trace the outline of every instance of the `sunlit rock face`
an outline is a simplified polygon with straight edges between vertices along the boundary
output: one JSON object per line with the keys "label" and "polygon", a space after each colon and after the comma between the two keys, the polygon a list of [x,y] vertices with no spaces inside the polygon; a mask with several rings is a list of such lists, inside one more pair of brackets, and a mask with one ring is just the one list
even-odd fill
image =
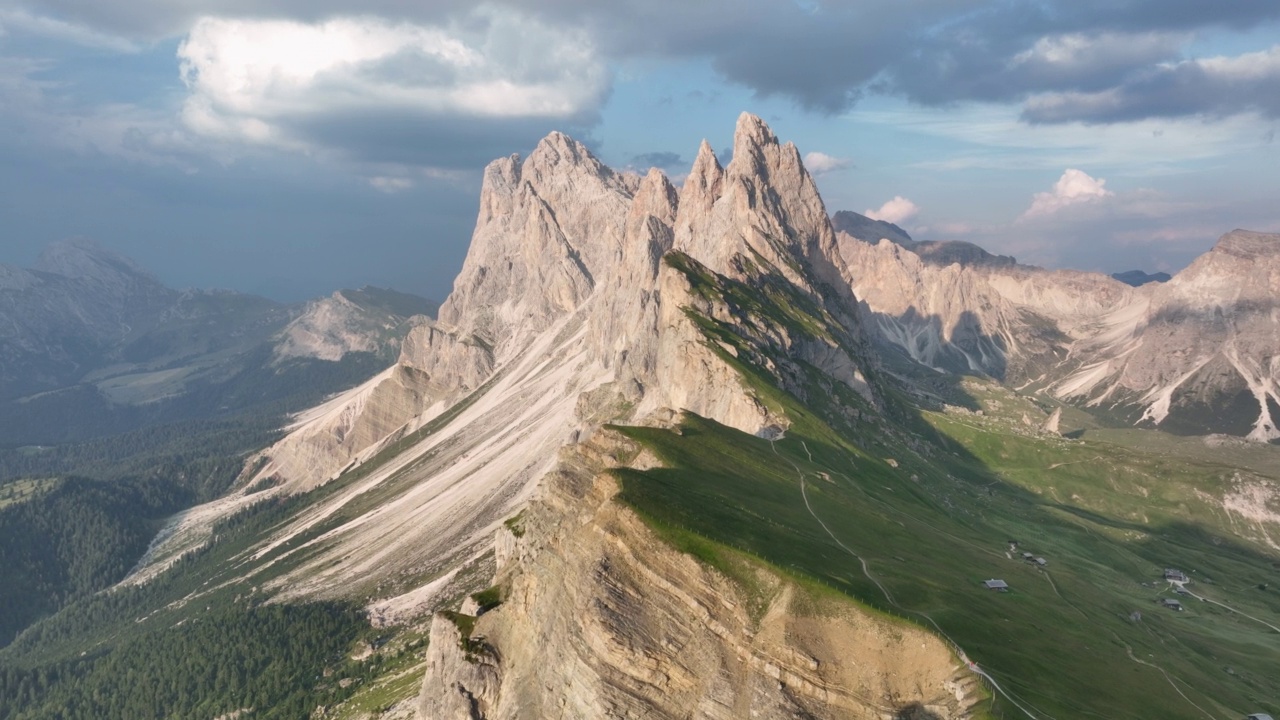
{"label": "sunlit rock face", "polygon": [[1060,398],[1116,412],[1135,422],[1195,433],[1227,432],[1263,442],[1277,438],[1280,379],[1280,318],[1275,305],[1280,292],[1280,236],[1236,230],[1223,236],[1216,246],[1166,283],[1148,283],[1135,288],[1102,274],[1048,270],[1018,265],[977,250],[944,248],[951,243],[922,244],[871,223],[854,222],[846,218],[840,225],[862,236],[840,232],[840,252],[877,338],[921,363],[944,371],[985,373],[1020,388],[1046,391]]}

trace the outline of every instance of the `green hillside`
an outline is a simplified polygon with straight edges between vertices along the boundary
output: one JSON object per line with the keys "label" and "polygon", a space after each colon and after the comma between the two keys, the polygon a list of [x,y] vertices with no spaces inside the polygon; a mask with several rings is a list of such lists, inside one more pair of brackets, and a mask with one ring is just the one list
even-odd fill
{"label": "green hillside", "polygon": [[[1154,453],[1104,440],[1072,440],[1035,433],[1013,419],[1017,396],[995,387],[969,401],[983,413],[926,411],[897,423],[850,419],[841,407],[857,407],[862,399],[808,367],[808,401],[778,389],[760,366],[736,358],[762,358],[761,347],[728,323],[701,318],[710,337],[737,350],[723,355],[770,406],[793,421],[784,438],[770,442],[689,414],[674,429],[618,428],[659,456],[669,467],[644,471],[620,470],[625,500],[676,541],[685,533],[752,553],[781,568],[807,575],[859,601],[942,632],[1000,685],[992,712],[996,717],[1227,718],[1280,710],[1280,583],[1280,555],[1263,532],[1222,509],[1221,498],[1240,482],[1277,478],[1234,467],[1195,451]],[[1192,596],[1178,596],[1161,575],[1166,566],[1188,571]],[[703,287],[724,297],[749,293],[722,280]],[[981,583],[1003,578],[1011,591],[991,592]],[[825,321],[815,314],[789,327],[816,327]],[[1158,599],[1180,599],[1184,611],[1164,609]],[[768,306],[757,309],[778,319],[791,312]],[[1022,551],[1046,559],[1044,567],[1021,559]],[[716,554],[701,542],[699,555],[714,564]]]}

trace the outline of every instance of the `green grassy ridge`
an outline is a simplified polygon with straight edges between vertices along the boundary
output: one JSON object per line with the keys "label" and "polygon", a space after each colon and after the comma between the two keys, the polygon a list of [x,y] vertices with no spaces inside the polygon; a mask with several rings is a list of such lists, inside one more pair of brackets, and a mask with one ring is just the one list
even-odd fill
{"label": "green grassy ridge", "polygon": [[[733,326],[690,312],[714,352],[739,371],[741,380],[764,404],[792,421],[786,438],[773,444],[689,414],[675,429],[618,428],[661,458],[667,468],[620,472],[623,499],[656,526],[675,526],[814,578],[873,607],[901,613],[863,573],[857,561],[831,540],[804,507],[795,466],[801,467],[814,509],[845,545],[854,548],[908,616],[926,613],[1025,704],[1057,717],[1204,717],[1191,703],[1176,694],[1160,670],[1135,662],[1128,655],[1163,666],[1191,701],[1217,715],[1275,710],[1280,691],[1280,659],[1275,635],[1220,608],[1196,602],[1180,614],[1160,610],[1154,600],[1171,594],[1158,583],[1160,568],[1175,563],[1199,570],[1194,577],[1238,577],[1232,592],[1271,570],[1272,557],[1173,501],[1201,478],[1195,469],[1176,474],[1177,462],[1165,461],[1154,473],[1182,478],[1180,489],[1165,489],[1143,523],[1109,514],[1124,508],[1047,498],[1029,480],[1039,466],[1029,460],[1066,442],[962,433],[948,423],[907,410],[904,395],[882,381],[878,386],[891,422],[854,421],[840,411],[842,405],[859,406],[852,392],[800,363],[791,364],[809,377],[795,383],[804,398],[779,390],[776,378],[761,368],[765,360],[780,361]],[[745,284],[713,276],[676,258],[699,292],[712,302],[746,292]],[[1103,464],[1083,464],[1066,474],[1095,494],[1111,493]],[[1004,555],[1008,537],[1051,559],[1047,572]],[[748,329],[786,315],[758,295],[742,312],[771,314],[773,319],[749,318]],[[989,593],[979,582],[1001,576],[1014,587],[1009,594]],[[1258,618],[1271,611],[1270,603],[1251,598],[1246,606]],[[1140,463],[1141,455],[1121,453],[1117,463]],[[1021,713],[998,701],[997,711],[1016,718]],[[691,553],[715,565],[695,543]],[[1134,610],[1142,613],[1141,623],[1128,620]]]}
{"label": "green grassy ridge", "polygon": [[[875,584],[863,577],[856,561],[834,544],[804,510],[794,470],[784,462],[768,463],[769,443],[691,416],[677,433],[648,429],[627,433],[659,455],[671,468],[623,472],[623,500],[663,523],[687,528],[813,578],[879,609],[912,617],[911,610],[927,613],[972,656],[1001,680],[1030,686],[1021,696],[1052,714],[1097,713],[1108,718],[1149,717],[1153,709],[1173,717],[1194,717],[1183,700],[1170,701],[1163,675],[1128,660],[1122,645],[1164,657],[1166,644],[1189,649],[1190,655],[1165,668],[1195,687],[1184,691],[1209,708],[1218,702],[1237,709],[1266,706],[1280,663],[1256,629],[1216,611],[1190,607],[1182,616],[1162,615],[1152,601],[1161,593],[1138,585],[1137,579],[1158,577],[1158,566],[1116,551],[1105,539],[1019,502],[995,522],[939,512],[929,497],[913,491],[914,482],[879,471],[847,472],[822,463],[809,464],[800,439],[818,456],[813,442],[794,436],[776,444],[780,452],[807,472],[828,472],[837,482],[809,481],[808,492],[817,512],[846,545],[856,549],[906,612],[888,603]],[[1004,539],[1011,534],[1051,557],[1050,575],[1003,556]],[[1224,677],[1220,662],[1255,684],[1215,695]],[[1005,596],[984,591],[978,583],[989,577],[1004,577],[1015,589]],[[1110,557],[1129,560],[1117,570],[1096,558]],[[1144,621],[1136,627],[1125,618],[1138,609]],[[952,502],[960,504],[965,487],[953,493]]]}
{"label": "green grassy ridge", "polygon": [[425,627],[417,627],[402,630],[392,637],[381,640],[373,656],[367,661],[372,667],[360,677],[360,683],[351,696],[332,708],[328,716],[340,720],[366,718],[384,713],[398,703],[416,697],[421,687],[426,667],[425,653],[429,643],[429,630]]}

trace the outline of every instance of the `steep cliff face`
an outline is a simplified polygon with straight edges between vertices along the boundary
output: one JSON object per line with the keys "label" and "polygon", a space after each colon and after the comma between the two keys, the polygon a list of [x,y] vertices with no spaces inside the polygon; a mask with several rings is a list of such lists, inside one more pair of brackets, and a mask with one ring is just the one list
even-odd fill
{"label": "steep cliff face", "polygon": [[520,516],[518,537],[507,528],[500,529],[498,583],[506,600],[474,621],[468,616],[437,616],[432,625],[430,653],[418,705],[422,718],[631,717],[735,718],[908,717],[912,709],[940,718],[967,718],[980,696],[974,679],[941,641],[922,630],[868,614],[834,598],[818,597],[746,557],[738,559],[740,573],[751,578],[749,588],[668,547],[632,513],[613,499],[618,485],[604,469],[635,455],[622,439],[604,432],[564,456],[538,499]]}
{"label": "steep cliff face", "polygon": [[[581,144],[559,133],[550,134],[523,163],[516,155],[495,161],[486,169],[478,219],[470,251],[450,297],[441,305],[438,320],[422,319],[403,341],[398,373],[380,378],[300,420],[291,436],[267,452],[259,477],[277,476],[295,488],[313,487],[354,461],[372,456],[380,439],[399,427],[410,433],[439,412],[479,388],[492,374],[529,356],[529,347],[573,322],[586,330],[574,343],[590,360],[593,369],[579,368],[573,372],[602,378],[600,396],[643,415],[664,408],[685,408],[751,433],[778,422],[737,380],[736,375],[709,346],[684,309],[693,305],[710,315],[732,316],[733,308],[712,308],[691,289],[687,277],[660,261],[672,249],[696,260],[709,272],[739,279],[775,274],[841,318],[855,347],[862,342],[855,302],[838,258],[835,236],[820,197],[793,144],[783,145],[759,119],[744,113],[735,132],[735,161],[723,170],[705,142],[680,193],[656,170],[644,178],[618,173],[603,165]],[[835,344],[795,339],[785,332],[768,339],[783,352],[803,356],[871,397],[862,360]]]}
{"label": "steep cliff face", "polygon": [[523,162],[514,156],[493,161],[485,170],[478,220],[468,255],[451,294],[439,308],[438,319],[419,318],[402,343],[398,368],[331,402],[324,413],[311,412],[301,417],[290,436],[264,454],[271,460],[258,472],[259,477],[277,476],[294,488],[308,488],[325,481],[354,460],[371,457],[392,432],[412,433],[439,412],[479,389],[499,367],[516,364],[537,340],[565,324],[593,294],[597,275],[608,273],[616,258],[634,181],[600,164],[580,143],[554,132]]}
{"label": "steep cliff face", "polygon": [[[428,602],[421,593],[398,578],[423,578],[426,586],[484,548],[494,527],[532,494],[559,447],[604,422],[633,420],[686,409],[751,434],[788,423],[756,396],[688,312],[741,325],[761,350],[814,364],[870,397],[854,308],[846,285],[828,304],[818,287],[841,278],[832,259],[834,237],[819,198],[793,147],[781,145],[758,119],[745,114],[738,124],[737,160],[717,182],[718,164],[708,150],[699,159],[706,176],[693,176],[679,194],[659,172],[640,179],[602,167],[583,145],[555,132],[526,159],[503,158],[488,167],[472,249],[438,320],[420,319],[404,341],[398,364],[365,384],[299,416],[288,435],[251,464],[241,491],[263,497],[300,493],[340,479],[350,487],[333,493],[306,517],[281,529],[260,555],[323,526],[330,529],[298,551],[308,557],[279,589],[290,597],[343,595],[362,585],[400,588],[374,605],[390,616]],[[695,278],[740,277],[838,315],[848,324],[839,337],[817,337],[779,321],[754,325],[748,309],[696,286]],[[224,503],[221,511],[192,512],[165,538],[170,548],[189,547],[217,518],[243,503]],[[371,497],[385,498],[376,522],[348,508],[366,505]],[[677,248],[682,243],[716,265],[701,264]],[[154,557],[172,556],[162,545]]]}
{"label": "steep cliff face", "polygon": [[879,337],[924,365],[953,372],[981,372],[1018,386],[1054,375],[1055,369],[1070,360],[1073,343],[1121,342],[1137,318],[1116,317],[1116,309],[1142,303],[1141,296],[1131,288],[1104,276],[1070,271],[1054,271],[989,261],[938,262],[936,256],[923,256],[901,244],[884,240],[869,242],[841,233],[840,254],[849,269],[854,289],[874,320]]}

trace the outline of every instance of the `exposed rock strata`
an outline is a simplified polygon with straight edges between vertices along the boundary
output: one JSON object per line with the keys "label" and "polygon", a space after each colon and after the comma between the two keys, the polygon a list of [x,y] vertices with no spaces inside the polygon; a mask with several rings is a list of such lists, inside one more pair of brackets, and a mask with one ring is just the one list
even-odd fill
{"label": "exposed rock strata", "polygon": [[663,544],[629,511],[612,500],[617,483],[599,469],[618,462],[623,443],[607,433],[564,455],[560,466],[544,486],[544,495],[521,516],[521,538],[500,529],[498,583],[507,591],[505,604],[478,617],[472,632],[463,638],[456,624],[439,615],[432,624],[431,653],[420,697],[421,716],[430,719],[556,717],[814,718],[818,717],[893,718],[910,705],[942,718],[966,718],[977,700],[976,683],[941,641],[919,629],[879,619],[833,600],[813,598],[768,570],[743,560],[745,571],[754,573],[760,597],[748,597],[736,583]]}

